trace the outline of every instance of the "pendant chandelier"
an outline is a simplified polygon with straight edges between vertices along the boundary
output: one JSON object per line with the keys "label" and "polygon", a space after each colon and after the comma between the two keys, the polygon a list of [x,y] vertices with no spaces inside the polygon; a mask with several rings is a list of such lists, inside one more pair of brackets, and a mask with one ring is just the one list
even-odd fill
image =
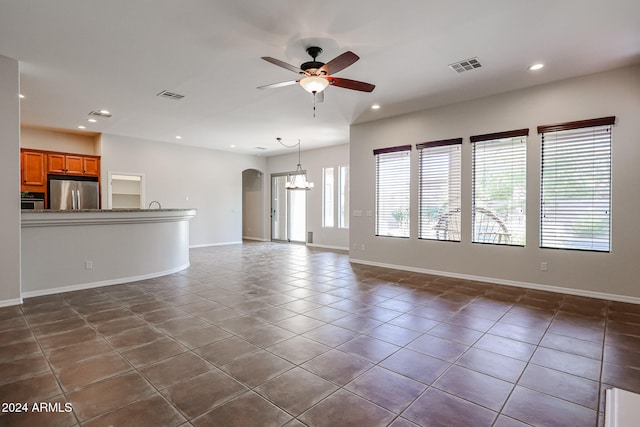
{"label": "pendant chandelier", "polygon": [[276,137],[277,141],[282,145],[287,148],[291,148],[298,147],[298,161],[296,171],[288,174],[287,179],[285,186],[286,190],[310,190],[314,188],[314,183],[306,180],[306,171],[302,169],[301,162],[301,147],[300,140],[298,140],[298,143],[293,145],[287,145],[283,143],[281,137]]}

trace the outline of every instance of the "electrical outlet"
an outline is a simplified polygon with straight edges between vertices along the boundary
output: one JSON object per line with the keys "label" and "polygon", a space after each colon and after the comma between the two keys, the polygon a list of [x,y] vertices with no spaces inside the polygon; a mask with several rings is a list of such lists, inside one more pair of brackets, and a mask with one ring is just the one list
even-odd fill
{"label": "electrical outlet", "polygon": [[548,271],[548,263],[543,261],[544,262],[540,262],[540,271]]}
{"label": "electrical outlet", "polygon": [[85,268],[86,270],[90,270],[93,269],[93,261],[91,260],[86,260],[85,263]]}
{"label": "electrical outlet", "polygon": [[365,244],[362,244],[361,246],[361,250],[364,251],[365,251]]}

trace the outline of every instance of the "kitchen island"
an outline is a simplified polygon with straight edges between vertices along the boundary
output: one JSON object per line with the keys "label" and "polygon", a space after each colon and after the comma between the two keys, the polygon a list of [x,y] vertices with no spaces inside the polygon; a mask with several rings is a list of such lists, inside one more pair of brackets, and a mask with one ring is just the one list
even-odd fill
{"label": "kitchen island", "polygon": [[120,209],[116,210],[78,210],[74,211],[42,210],[22,210],[21,215],[22,236],[21,251],[21,294],[23,298],[123,283],[167,275],[183,270],[189,266],[189,222],[196,214],[196,209]]}

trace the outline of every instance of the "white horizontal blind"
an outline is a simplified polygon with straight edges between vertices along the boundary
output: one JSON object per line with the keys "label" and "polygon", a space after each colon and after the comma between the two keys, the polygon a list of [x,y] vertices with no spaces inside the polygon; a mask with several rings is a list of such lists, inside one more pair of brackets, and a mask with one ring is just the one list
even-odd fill
{"label": "white horizontal blind", "polygon": [[473,143],[473,226],[472,243],[487,243],[525,246],[526,214],[526,135],[494,139],[480,140]]}
{"label": "white horizontal blind", "polygon": [[457,241],[461,240],[461,146],[462,138],[454,140],[438,141],[417,145],[419,156],[419,238],[440,240]]}
{"label": "white horizontal blind", "polygon": [[542,133],[541,184],[541,202],[540,247],[602,251],[610,251],[611,158],[611,125]]}
{"label": "white horizontal blind", "polygon": [[406,237],[410,236],[410,146],[404,146],[387,149],[375,150],[376,162],[376,227],[375,232],[376,236]]}

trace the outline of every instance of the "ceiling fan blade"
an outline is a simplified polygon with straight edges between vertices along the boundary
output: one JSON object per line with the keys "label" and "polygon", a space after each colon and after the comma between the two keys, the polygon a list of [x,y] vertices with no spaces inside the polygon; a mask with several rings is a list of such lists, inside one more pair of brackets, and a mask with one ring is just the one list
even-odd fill
{"label": "ceiling fan blade", "polygon": [[269,89],[276,88],[293,85],[298,83],[299,81],[295,80],[297,81],[290,81],[275,83],[257,87],[259,89]]}
{"label": "ceiling fan blade", "polygon": [[365,82],[348,79],[332,77],[327,77],[331,85],[348,89],[366,92],[371,92],[375,89],[375,85]]}
{"label": "ceiling fan blade", "polygon": [[295,73],[301,73],[301,72],[300,68],[284,62],[274,58],[270,57],[261,57],[261,59],[262,59],[273,64],[289,70]]}
{"label": "ceiling fan blade", "polygon": [[321,67],[319,71],[324,71],[326,74],[331,75],[335,74],[356,62],[360,58],[356,54],[350,51],[348,51],[333,59]]}

